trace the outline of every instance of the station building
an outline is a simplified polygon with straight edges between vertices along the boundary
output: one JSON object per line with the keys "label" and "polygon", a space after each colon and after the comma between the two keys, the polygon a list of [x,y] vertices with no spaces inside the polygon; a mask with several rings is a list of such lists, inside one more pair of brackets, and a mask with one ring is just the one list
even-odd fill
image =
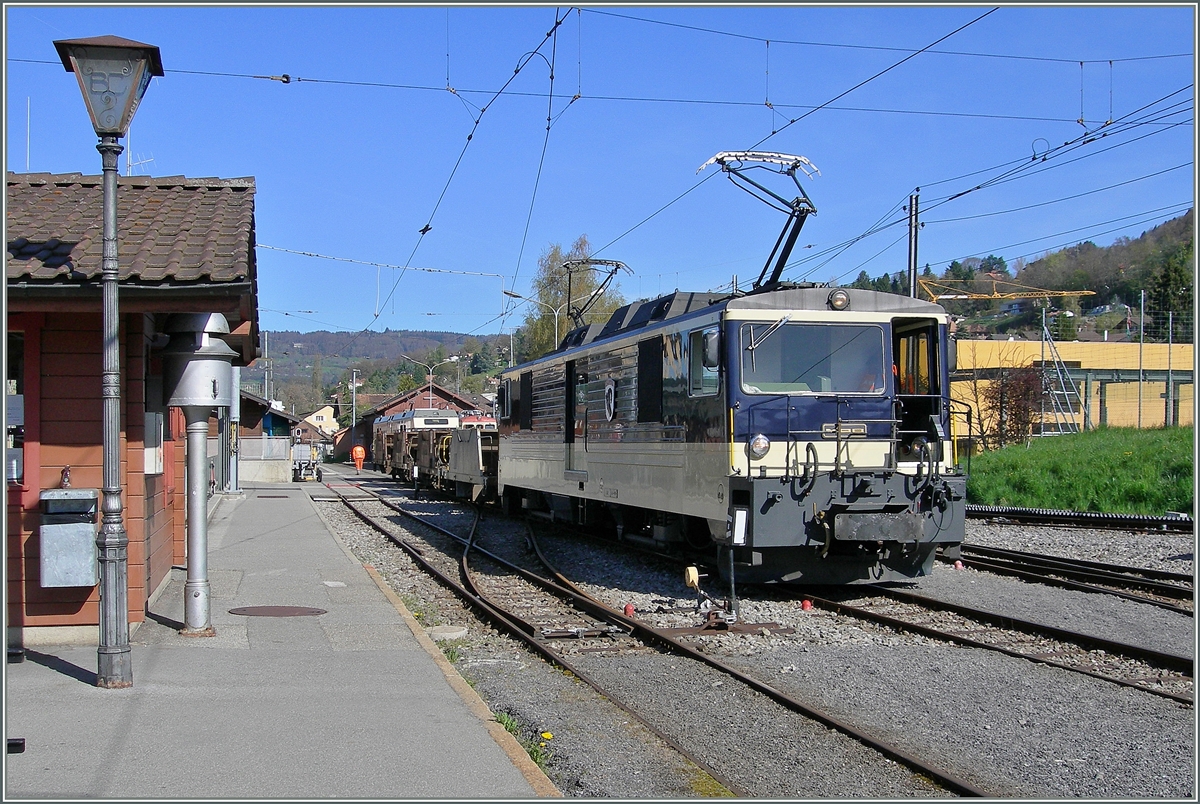
{"label": "station building", "polygon": [[[99,586],[49,585],[42,569],[41,527],[44,492],[63,488],[102,489],[102,176],[7,173],[6,517],[7,634],[9,646],[98,642]],[[251,178],[119,177],[118,220],[121,427],[118,447],[124,523],[128,538],[128,613],[131,630],[144,620],[147,604],[169,579],[171,566],[185,563],[185,423],[181,410],[165,405],[163,383],[164,323],[174,313],[221,313],[231,328],[222,338],[237,354],[232,364],[245,367],[259,355],[254,218],[255,181]]]}

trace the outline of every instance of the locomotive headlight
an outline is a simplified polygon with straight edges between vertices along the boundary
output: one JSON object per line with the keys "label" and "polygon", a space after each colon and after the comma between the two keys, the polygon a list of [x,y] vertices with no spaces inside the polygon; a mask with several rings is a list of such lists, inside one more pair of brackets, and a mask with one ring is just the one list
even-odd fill
{"label": "locomotive headlight", "polygon": [[850,299],[848,292],[843,289],[835,289],[828,295],[828,303],[833,310],[843,310],[848,307]]}
{"label": "locomotive headlight", "polygon": [[766,436],[760,433],[754,436],[750,441],[748,445],[748,450],[751,457],[755,459],[761,459],[767,454],[770,448],[770,441]]}

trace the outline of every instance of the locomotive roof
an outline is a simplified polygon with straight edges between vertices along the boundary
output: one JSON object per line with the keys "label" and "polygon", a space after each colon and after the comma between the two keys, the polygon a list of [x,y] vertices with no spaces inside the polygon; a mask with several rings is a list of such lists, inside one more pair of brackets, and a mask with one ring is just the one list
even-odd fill
{"label": "locomotive roof", "polygon": [[[642,328],[652,323],[665,321],[723,302],[727,309],[794,309],[823,310],[828,308],[827,300],[832,288],[824,284],[804,283],[795,285],[781,284],[738,295],[711,293],[674,292],[654,299],[635,301],[616,310],[605,324],[592,324],[569,331],[556,351],[568,349]],[[941,306],[928,301],[887,293],[843,287],[851,296],[850,309],[862,312],[911,313],[931,314],[945,311]]]}
{"label": "locomotive roof", "polygon": [[435,417],[460,416],[459,412],[454,409],[442,408],[438,409],[428,408],[419,408],[406,410],[383,417],[378,419],[379,422],[390,421],[420,417]]}
{"label": "locomotive roof", "polygon": [[[829,295],[834,288],[824,283],[780,283],[737,295],[725,293],[703,293],[676,291],[654,299],[636,301],[617,309],[606,323],[593,323],[570,331],[564,337],[556,350],[532,362],[549,359],[566,350],[614,337],[718,305],[730,310],[774,310],[778,309],[827,310]],[[945,312],[944,308],[932,302],[895,294],[854,288],[842,287],[850,296],[849,311],[884,313],[902,313],[931,315]]]}
{"label": "locomotive roof", "polygon": [[654,299],[636,301],[617,309],[606,323],[589,325],[577,328],[567,333],[556,352],[643,328],[649,324],[669,320],[705,308],[729,298],[729,294],[681,292],[677,291]]}
{"label": "locomotive roof", "polygon": [[[829,310],[828,298],[834,288],[826,285],[805,285],[789,286],[783,285],[768,293],[761,291],[731,298],[726,307],[731,310],[774,309]],[[850,303],[847,309],[851,312],[934,314],[945,312],[944,308],[930,301],[889,293],[854,288],[840,287],[850,295]]]}

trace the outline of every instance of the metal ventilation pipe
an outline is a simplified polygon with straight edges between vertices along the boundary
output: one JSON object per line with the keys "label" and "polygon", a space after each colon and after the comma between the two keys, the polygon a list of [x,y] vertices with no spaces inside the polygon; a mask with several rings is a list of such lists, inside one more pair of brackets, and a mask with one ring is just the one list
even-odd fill
{"label": "metal ventilation pipe", "polygon": [[228,323],[221,314],[175,314],[167,320],[165,330],[171,338],[164,352],[164,392],[170,405],[182,408],[186,420],[187,508],[186,532],[187,576],[184,592],[185,623],[181,634],[210,637],[216,633],[211,625],[210,604],[211,592],[207,569],[208,458],[207,453],[208,422],[215,408],[233,406],[235,396],[232,378],[232,360],[238,354],[216,335],[229,333]]}

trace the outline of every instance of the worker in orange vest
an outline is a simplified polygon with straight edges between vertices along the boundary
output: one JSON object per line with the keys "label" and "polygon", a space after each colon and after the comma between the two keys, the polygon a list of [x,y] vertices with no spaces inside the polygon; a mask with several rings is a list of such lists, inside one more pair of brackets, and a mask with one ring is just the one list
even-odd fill
{"label": "worker in orange vest", "polygon": [[366,451],[363,445],[357,443],[350,452],[356,468],[356,474],[360,473],[366,456]]}

